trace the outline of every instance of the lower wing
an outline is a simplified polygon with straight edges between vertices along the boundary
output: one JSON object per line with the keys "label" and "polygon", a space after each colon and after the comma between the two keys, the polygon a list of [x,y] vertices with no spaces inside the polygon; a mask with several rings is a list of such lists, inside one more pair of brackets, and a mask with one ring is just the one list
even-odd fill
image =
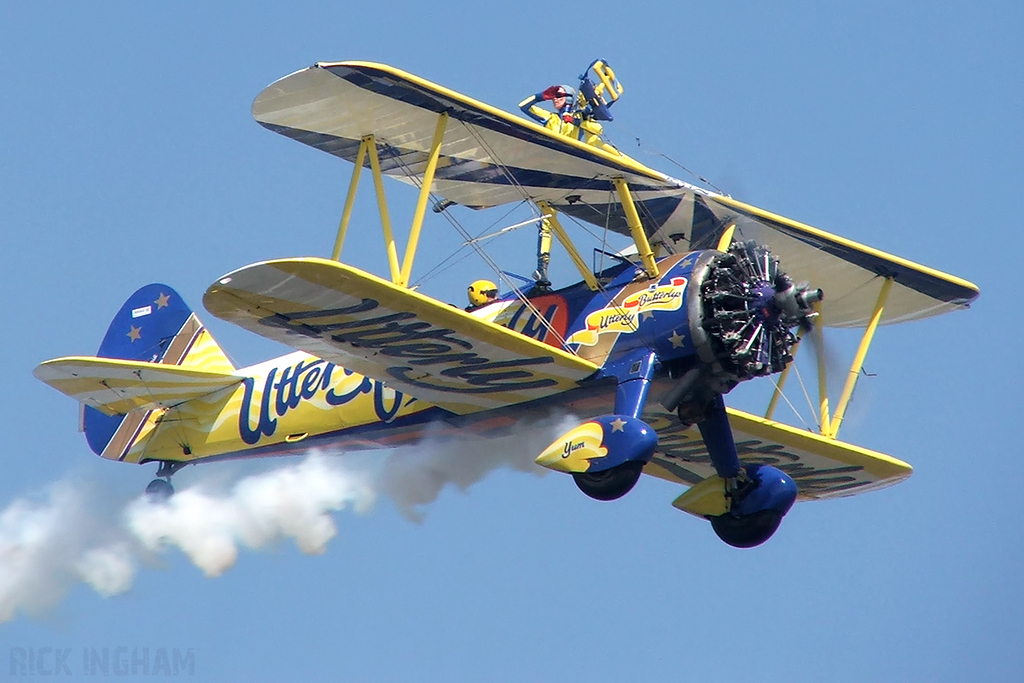
{"label": "lower wing", "polygon": [[203,303],[212,314],[262,336],[273,339],[382,382],[409,395],[461,415],[550,396],[571,389],[598,369],[595,364],[580,358],[344,264],[319,258],[294,258],[257,263],[230,273],[209,288]]}
{"label": "lower wing", "polygon": [[[744,463],[771,465],[783,471],[795,481],[799,489],[799,500],[811,500],[847,496],[892,485],[910,476],[913,470],[909,464],[886,455],[730,408],[728,412],[735,439],[738,454]],[[716,475],[697,427],[684,427],[673,414],[666,413],[647,420],[658,432],[659,442],[658,451],[643,471],[657,477],[696,488],[703,481]],[[675,505],[688,511],[685,493]]]}

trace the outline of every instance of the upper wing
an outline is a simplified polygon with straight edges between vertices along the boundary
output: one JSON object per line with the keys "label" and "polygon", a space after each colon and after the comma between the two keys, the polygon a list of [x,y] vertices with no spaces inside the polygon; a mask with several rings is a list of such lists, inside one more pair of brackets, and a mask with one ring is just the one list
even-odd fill
{"label": "upper wing", "polygon": [[253,117],[266,128],[354,163],[362,138],[374,135],[383,173],[412,184],[422,177],[440,113],[450,114],[431,191],[457,203],[475,209],[528,199],[562,201],[568,195],[583,193],[583,200],[608,204],[609,177],[624,177],[641,199],[649,197],[661,204],[678,204],[684,185],[627,157],[554,133],[541,126],[387,65],[360,62],[319,63],[278,80],[259,94],[252,106]]}
{"label": "upper wing", "polygon": [[[893,283],[885,304],[880,324],[893,324],[927,317],[967,307],[980,294],[977,286],[965,280],[737,201],[725,196],[707,197],[706,205],[718,218],[718,226],[737,225],[737,238],[750,239],[767,246],[780,260],[782,269],[798,282],[805,281],[823,289],[825,296],[821,314],[824,325],[838,327],[865,327],[871,317],[884,279],[892,277]],[[722,231],[713,229],[704,239],[717,241]]]}
{"label": "upper wing", "polygon": [[258,334],[289,345],[381,381],[401,391],[460,414],[528,401],[569,390],[598,369],[593,363],[479,318],[341,263],[317,258],[296,258],[257,263],[228,274],[208,289],[203,303],[212,314]]}
{"label": "upper wing", "polygon": [[[746,463],[771,465],[782,470],[797,482],[801,500],[820,499],[853,495],[898,483],[912,474],[911,465],[886,455],[730,408],[728,413],[740,459]],[[692,486],[716,474],[702,439],[696,427],[685,428],[670,412],[657,416],[645,415],[645,419],[656,429],[659,438],[658,449],[653,459],[645,468],[645,472],[664,479]]]}
{"label": "upper wing", "polygon": [[419,185],[440,113],[449,114],[432,191],[462,205],[479,208],[527,199],[546,201],[562,213],[629,235],[625,214],[610,181],[613,177],[627,180],[650,242],[672,252],[698,248],[714,248],[725,229],[735,222],[738,236],[765,244],[781,259],[783,269],[797,281],[807,281],[824,290],[827,302],[822,315],[826,326],[863,327],[872,314],[882,278],[895,278],[882,318],[882,324],[922,318],[967,306],[980,293],[973,283],[830,234],[672,178],[620,154],[574,140],[393,67],[363,62],[319,63],[269,85],[253,102],[253,115],[264,127],[354,163],[362,138],[373,134],[384,174]]}
{"label": "upper wing", "polygon": [[36,378],[76,400],[109,415],[126,414],[135,409],[171,408],[189,400],[207,395],[218,390],[240,383],[242,378],[233,374],[204,371],[181,366],[95,357],[64,357],[43,362],[32,372]]}

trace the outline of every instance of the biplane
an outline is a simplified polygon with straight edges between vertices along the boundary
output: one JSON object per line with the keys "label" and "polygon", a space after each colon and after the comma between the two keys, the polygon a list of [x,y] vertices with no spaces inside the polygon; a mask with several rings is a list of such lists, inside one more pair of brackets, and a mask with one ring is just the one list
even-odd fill
{"label": "biplane", "polygon": [[[556,413],[578,416],[580,422],[537,455],[539,465],[569,474],[585,495],[614,501],[631,490],[643,473],[687,487],[672,505],[710,522],[717,536],[734,547],[754,547],[771,537],[794,502],[853,495],[897,483],[913,472],[902,460],[839,440],[837,436],[877,326],[916,320],[968,307],[980,291],[970,282],[834,235],[656,171],[622,153],[588,128],[587,136],[551,129],[387,65],[354,61],[316,64],[273,82],[254,99],[252,114],[263,127],[354,164],[331,258],[286,258],[255,263],[225,274],[208,287],[202,302],[211,315],[293,348],[295,352],[251,367],[236,368],[175,290],[159,283],[135,291],[114,318],[96,356],[64,357],[40,363],[34,376],[83,404],[81,424],[92,451],[107,459],[159,467],[147,491],[156,496],[171,495],[170,477],[185,464],[303,452],[320,445],[349,450],[415,445],[429,429],[452,435],[495,435]],[[527,285],[509,284],[507,294],[467,312],[409,287],[427,208],[439,213],[528,201],[538,230],[537,272]],[[774,421],[773,409],[803,335],[820,335],[824,326],[865,330],[837,402],[830,408],[823,361],[818,361],[820,398],[814,430]],[[385,278],[345,264],[340,258],[361,173],[372,173],[388,260]],[[562,220],[590,224],[626,236],[635,247],[599,270],[586,264]],[[608,64],[598,60],[581,77],[578,108],[604,121],[624,89]],[[411,185],[418,194],[404,254],[400,260],[386,200],[384,178]],[[723,397],[740,382],[777,374],[773,398],[765,416],[726,407]],[[552,241],[558,240],[580,273],[580,282],[555,288],[546,279]]]}

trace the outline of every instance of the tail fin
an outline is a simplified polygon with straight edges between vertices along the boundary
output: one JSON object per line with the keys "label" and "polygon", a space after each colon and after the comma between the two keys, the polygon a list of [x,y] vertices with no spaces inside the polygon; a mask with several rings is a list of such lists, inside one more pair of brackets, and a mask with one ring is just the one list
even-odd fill
{"label": "tail fin", "polygon": [[[162,284],[150,284],[139,289],[127,299],[112,321],[97,353],[99,357],[183,366],[211,372],[231,373],[235,367],[197,317],[174,289]],[[148,419],[148,411],[133,411],[125,415],[106,415],[92,407],[83,406],[82,427],[90,447],[96,454],[112,459],[120,459],[135,440]]]}

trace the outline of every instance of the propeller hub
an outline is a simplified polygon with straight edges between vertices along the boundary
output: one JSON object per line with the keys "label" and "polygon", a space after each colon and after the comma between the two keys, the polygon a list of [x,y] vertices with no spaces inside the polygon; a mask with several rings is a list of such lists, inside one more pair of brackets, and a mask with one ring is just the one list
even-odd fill
{"label": "propeller hub", "polygon": [[758,282],[751,287],[751,295],[753,298],[751,307],[756,318],[763,323],[770,323],[777,319],[779,315],[778,307],[773,303],[776,296],[776,289],[766,282]]}

